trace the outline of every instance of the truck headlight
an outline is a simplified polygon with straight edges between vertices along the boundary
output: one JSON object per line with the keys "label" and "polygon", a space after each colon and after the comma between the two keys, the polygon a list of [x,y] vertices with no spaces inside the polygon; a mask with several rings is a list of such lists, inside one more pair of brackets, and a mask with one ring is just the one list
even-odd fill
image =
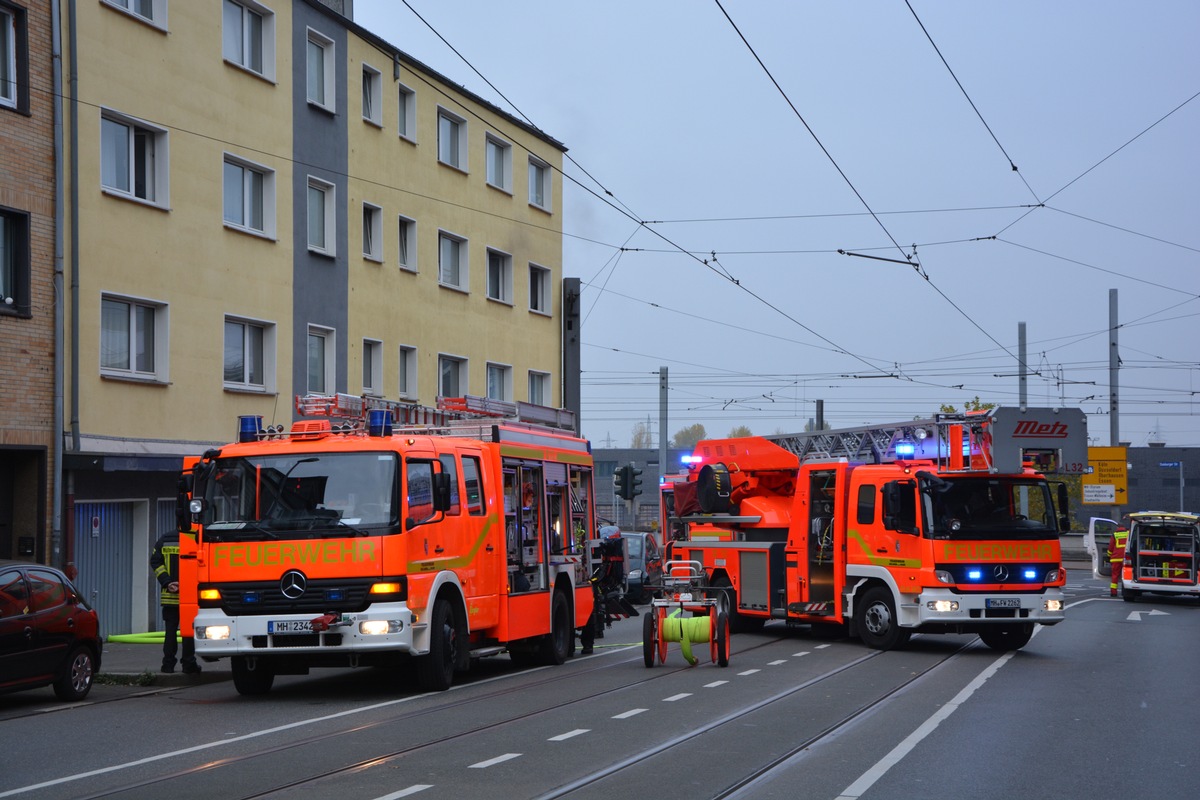
{"label": "truck headlight", "polygon": [[1063,601],[1056,599],[1048,599],[1044,601],[1044,609],[1048,611],[1063,611]]}
{"label": "truck headlight", "polygon": [[956,612],[959,608],[959,603],[955,600],[946,600],[934,600],[927,602],[927,608],[933,611],[941,613]]}
{"label": "truck headlight", "polygon": [[210,625],[208,626],[196,626],[194,629],[195,638],[209,640],[229,640],[231,633],[230,627],[226,625]]}
{"label": "truck headlight", "polygon": [[954,579],[951,573],[946,570],[935,570],[935,577],[940,583],[947,584],[954,584]]}
{"label": "truck headlight", "polygon": [[404,623],[400,620],[367,620],[360,622],[358,628],[360,633],[364,635],[381,635],[398,633],[403,630]]}

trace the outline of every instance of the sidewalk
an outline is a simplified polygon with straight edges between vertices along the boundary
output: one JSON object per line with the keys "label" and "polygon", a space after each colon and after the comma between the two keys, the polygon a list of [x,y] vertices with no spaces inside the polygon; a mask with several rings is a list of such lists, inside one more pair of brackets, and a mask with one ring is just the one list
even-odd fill
{"label": "sidewalk", "polygon": [[162,642],[142,643],[130,643],[105,641],[103,648],[99,675],[125,682],[156,686],[183,686],[231,680],[230,659],[225,659],[212,663],[198,661],[203,671],[199,674],[184,674],[177,663],[174,673],[166,674],[159,672],[162,661]]}

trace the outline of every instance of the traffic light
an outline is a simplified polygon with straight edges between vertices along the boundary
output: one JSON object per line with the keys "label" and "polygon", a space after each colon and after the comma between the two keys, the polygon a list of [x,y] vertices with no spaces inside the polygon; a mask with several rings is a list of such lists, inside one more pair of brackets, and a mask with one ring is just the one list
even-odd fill
{"label": "traffic light", "polygon": [[613,478],[614,491],[617,497],[628,500],[629,474],[630,467],[626,466],[620,466],[614,471]]}
{"label": "traffic light", "polygon": [[642,469],[637,469],[631,465],[627,467],[627,473],[625,482],[627,493],[627,499],[632,500],[642,492],[641,487],[641,478],[639,477],[642,473]]}

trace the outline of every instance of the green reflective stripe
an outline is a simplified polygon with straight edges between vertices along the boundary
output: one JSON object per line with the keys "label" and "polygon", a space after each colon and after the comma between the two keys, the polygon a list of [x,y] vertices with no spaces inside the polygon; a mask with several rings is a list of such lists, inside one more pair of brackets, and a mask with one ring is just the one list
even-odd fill
{"label": "green reflective stripe", "polygon": [[848,529],[847,534],[848,538],[859,545],[863,557],[871,564],[884,567],[896,567],[918,569],[922,567],[922,562],[920,558],[914,559],[897,558],[877,555],[870,548],[856,529]]}
{"label": "green reflective stripe", "polygon": [[469,552],[456,558],[427,560],[409,562],[407,569],[408,574],[415,574],[426,573],[443,569],[460,569],[469,566],[475,559],[480,550],[484,545],[491,527],[499,524],[498,515],[492,514],[487,518],[483,527]]}

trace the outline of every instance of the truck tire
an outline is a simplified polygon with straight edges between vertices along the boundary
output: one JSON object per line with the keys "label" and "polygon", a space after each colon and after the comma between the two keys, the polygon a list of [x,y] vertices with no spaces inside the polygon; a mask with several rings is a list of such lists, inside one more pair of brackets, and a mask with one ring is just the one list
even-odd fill
{"label": "truck tire", "polygon": [[762,630],[765,623],[765,619],[747,616],[737,611],[737,595],[728,576],[721,576],[714,583],[710,594],[718,599],[718,607],[723,607],[727,613],[730,632],[737,633],[757,632]]}
{"label": "truck tire", "polygon": [[727,613],[719,610],[716,614],[716,629],[715,638],[716,662],[719,667],[727,667],[729,662],[729,641],[730,627]]}
{"label": "truck tire", "polygon": [[984,644],[992,649],[1004,652],[1018,650],[1028,643],[1033,634],[1034,628],[1033,623],[1013,623],[1011,624],[1001,624],[990,626],[981,630],[979,635]]}
{"label": "truck tire", "polygon": [[246,696],[255,696],[268,694],[271,689],[275,676],[274,668],[260,658],[252,660],[242,656],[231,657],[231,664],[232,676],[235,688],[239,694]]}
{"label": "truck tire", "polygon": [[454,614],[449,602],[444,599],[440,599],[435,602],[433,613],[430,619],[430,646],[429,653],[419,657],[418,670],[418,682],[425,691],[445,691],[452,685],[457,657],[458,637],[455,625]]}
{"label": "truck tire", "polygon": [[643,653],[644,663],[647,668],[653,667],[657,645],[657,616],[653,608],[643,616]]}
{"label": "truck tire", "polygon": [[908,642],[911,632],[899,626],[895,607],[890,590],[877,586],[866,591],[856,605],[855,614],[855,623],[858,636],[870,648],[885,651],[902,647]]}
{"label": "truck tire", "polygon": [[574,633],[568,600],[562,591],[556,591],[552,599],[551,612],[551,631],[542,640],[539,647],[541,660],[544,664],[553,666],[562,665],[566,660],[574,643]]}

